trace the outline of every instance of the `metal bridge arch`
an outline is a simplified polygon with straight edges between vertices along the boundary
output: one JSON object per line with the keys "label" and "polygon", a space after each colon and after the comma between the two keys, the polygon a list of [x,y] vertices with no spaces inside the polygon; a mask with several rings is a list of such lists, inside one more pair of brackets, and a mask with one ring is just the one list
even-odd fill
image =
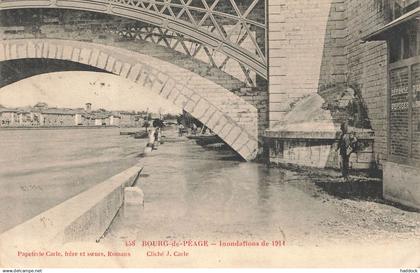
{"label": "metal bridge arch", "polygon": [[[265,18],[265,0],[142,0],[1,0],[0,5],[1,10],[28,8],[56,8],[80,10],[104,13],[132,19],[148,23],[189,37],[226,56],[226,60],[233,59],[238,62],[243,70],[251,70],[267,80],[267,64],[265,38],[266,29]],[[251,39],[253,46],[252,50],[241,45],[245,39]],[[230,29],[225,28],[230,25]]]}
{"label": "metal bridge arch", "polygon": [[123,77],[143,86],[169,100],[179,107],[190,113],[218,135],[240,155],[246,160],[251,160],[256,157],[258,150],[258,112],[256,108],[242,99],[221,86],[188,70],[179,67],[175,65],[153,57],[124,49],[92,43],[66,40],[42,39],[20,39],[18,40],[5,40],[0,42],[0,61],[23,59],[36,59],[34,58],[65,60],[83,64],[98,68]]}

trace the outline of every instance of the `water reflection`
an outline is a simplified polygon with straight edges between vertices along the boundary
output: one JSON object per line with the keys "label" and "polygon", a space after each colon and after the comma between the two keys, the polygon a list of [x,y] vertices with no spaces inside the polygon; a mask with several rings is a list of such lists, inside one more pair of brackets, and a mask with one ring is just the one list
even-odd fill
{"label": "water reflection", "polygon": [[286,233],[300,226],[307,226],[305,218],[299,218],[296,214],[292,213],[296,208],[305,210],[304,206],[309,206],[320,209],[318,204],[314,205],[306,192],[294,186],[295,174],[283,170],[269,168],[262,164],[243,162],[239,160],[220,160],[237,156],[230,151],[219,151],[205,150],[191,141],[185,140],[176,142],[172,141],[160,146],[159,150],[149,157],[142,159],[144,166],[143,174],[148,176],[141,179],[139,185],[145,193],[145,206],[143,212],[132,218],[120,215],[111,228],[111,236],[117,237],[135,234],[139,238],[187,238],[204,236],[208,238],[257,238],[266,237],[282,239]]}
{"label": "water reflection", "polygon": [[[388,240],[390,236],[395,238],[402,235],[401,223],[395,226],[394,232],[383,233],[383,229],[393,224],[386,222],[378,222],[378,219],[394,219],[396,214],[391,208],[368,202],[356,203],[352,201],[336,199],[316,185],[325,180],[335,180],[330,176],[312,175],[276,168],[269,168],[265,165],[232,160],[235,154],[229,151],[205,150],[191,141],[174,137],[150,156],[141,159],[144,169],[139,184],[145,195],[145,207],[133,217],[118,217],[111,227],[109,236],[104,240],[108,243],[117,244],[124,238],[143,240],[182,239],[233,240],[248,240],[287,241],[287,245],[312,246],[352,242],[356,241],[365,243],[367,234],[375,243],[378,239]],[[418,223],[418,215],[404,216],[404,223]],[[377,214],[372,216],[373,206]]]}

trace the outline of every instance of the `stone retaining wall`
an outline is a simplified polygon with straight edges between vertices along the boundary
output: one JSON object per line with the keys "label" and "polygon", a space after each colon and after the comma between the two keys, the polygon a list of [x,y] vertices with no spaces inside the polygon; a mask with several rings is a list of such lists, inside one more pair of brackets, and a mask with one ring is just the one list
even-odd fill
{"label": "stone retaining wall", "polygon": [[[319,132],[314,134],[307,132],[273,132],[267,131],[265,137],[268,150],[270,163],[275,164],[289,164],[319,168],[327,168],[340,169],[340,157],[337,148],[339,137],[339,132]],[[350,168],[356,170],[372,170],[376,169],[376,164],[373,152],[373,137],[367,133],[357,134],[358,139],[362,144],[363,148],[359,151],[350,155]]]}

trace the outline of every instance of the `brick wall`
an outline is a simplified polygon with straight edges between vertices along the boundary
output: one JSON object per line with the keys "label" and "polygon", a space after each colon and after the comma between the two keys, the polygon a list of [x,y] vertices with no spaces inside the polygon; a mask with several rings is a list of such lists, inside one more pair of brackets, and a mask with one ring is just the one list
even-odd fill
{"label": "brick wall", "polygon": [[346,0],[347,32],[347,46],[348,84],[352,86],[360,91],[367,107],[368,115],[373,129],[375,133],[375,143],[374,149],[378,162],[386,158],[386,134],[387,130],[386,111],[387,77],[387,47],[385,42],[372,42],[362,43],[361,38],[379,28],[388,22],[388,17],[387,0]]}

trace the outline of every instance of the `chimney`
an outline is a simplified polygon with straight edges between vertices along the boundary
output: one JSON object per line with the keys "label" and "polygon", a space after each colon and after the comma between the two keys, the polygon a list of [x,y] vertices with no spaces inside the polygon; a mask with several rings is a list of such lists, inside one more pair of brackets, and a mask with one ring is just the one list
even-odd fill
{"label": "chimney", "polygon": [[93,104],[89,103],[84,104],[86,105],[86,111],[90,112],[91,111],[91,107],[92,105]]}

